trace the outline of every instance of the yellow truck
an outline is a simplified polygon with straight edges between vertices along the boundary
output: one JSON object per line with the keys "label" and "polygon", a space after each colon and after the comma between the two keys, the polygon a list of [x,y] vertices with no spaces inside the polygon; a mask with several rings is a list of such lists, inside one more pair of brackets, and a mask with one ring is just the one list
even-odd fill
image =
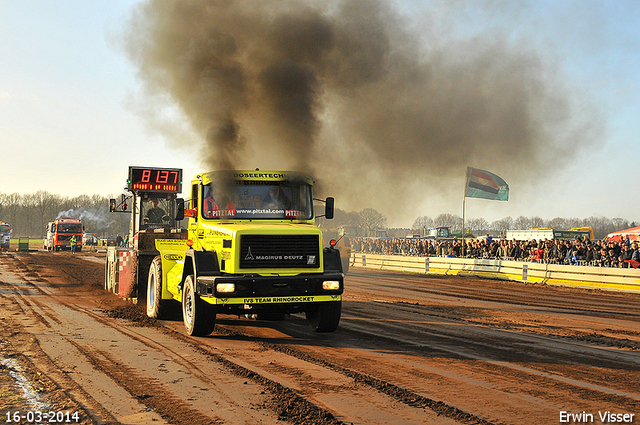
{"label": "yellow truck", "polygon": [[[316,226],[313,192],[314,179],[301,173],[285,171],[236,170],[210,172],[196,175],[191,182],[189,201],[176,200],[176,223],[187,217],[186,237],[155,238],[155,254],[147,272],[146,305],[148,317],[163,318],[180,303],[186,332],[190,335],[208,335],[214,330],[217,314],[231,314],[266,320],[283,320],[289,314],[304,313],[311,328],[317,332],[333,332],[340,322],[344,277],[339,251],[331,246],[323,247],[321,230]],[[334,199],[317,200],[325,204],[323,216],[333,219]]]}

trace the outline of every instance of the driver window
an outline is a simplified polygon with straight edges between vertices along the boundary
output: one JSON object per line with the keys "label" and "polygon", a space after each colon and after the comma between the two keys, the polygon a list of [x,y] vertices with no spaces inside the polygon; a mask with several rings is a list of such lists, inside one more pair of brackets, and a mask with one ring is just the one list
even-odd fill
{"label": "driver window", "polygon": [[170,219],[168,215],[167,204],[166,200],[154,198],[143,201],[143,211],[142,215],[144,224],[150,227],[161,227],[170,221]]}
{"label": "driver window", "polygon": [[192,186],[191,193],[191,198],[189,202],[189,208],[192,209],[197,209],[198,205],[199,194],[198,193],[198,186],[199,185],[195,184]]}

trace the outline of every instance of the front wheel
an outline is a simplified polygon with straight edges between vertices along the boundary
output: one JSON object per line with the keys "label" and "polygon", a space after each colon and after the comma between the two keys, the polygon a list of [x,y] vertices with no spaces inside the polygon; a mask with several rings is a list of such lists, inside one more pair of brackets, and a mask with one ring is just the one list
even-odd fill
{"label": "front wheel", "polygon": [[195,290],[195,280],[193,275],[188,275],[185,280],[182,297],[182,304],[183,320],[187,334],[191,336],[205,336],[210,334],[215,328],[216,310],[214,306],[202,300]]}
{"label": "front wheel", "polygon": [[325,333],[334,331],[337,329],[341,315],[341,301],[332,301],[315,304],[306,311],[306,318],[309,325],[314,332]]}

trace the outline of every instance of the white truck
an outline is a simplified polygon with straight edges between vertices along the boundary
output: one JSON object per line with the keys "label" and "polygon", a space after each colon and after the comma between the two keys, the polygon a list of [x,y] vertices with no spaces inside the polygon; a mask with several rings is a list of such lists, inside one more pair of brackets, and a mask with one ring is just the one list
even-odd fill
{"label": "white truck", "polygon": [[7,223],[0,221],[0,251],[8,251],[10,246],[10,242],[12,230],[11,226]]}
{"label": "white truck", "polygon": [[507,240],[529,241],[533,239],[538,240],[550,239],[571,240],[579,237],[583,239],[587,238],[592,239],[592,230],[589,228],[585,228],[566,230],[554,230],[550,228],[532,228],[527,230],[507,230],[506,235]]}

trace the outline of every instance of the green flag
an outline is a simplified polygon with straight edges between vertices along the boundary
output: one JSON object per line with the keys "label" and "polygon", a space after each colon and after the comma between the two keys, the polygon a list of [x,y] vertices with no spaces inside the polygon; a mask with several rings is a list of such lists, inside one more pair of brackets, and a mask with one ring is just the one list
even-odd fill
{"label": "green flag", "polygon": [[507,184],[503,179],[496,175],[487,171],[476,169],[471,167],[467,167],[465,193],[465,197],[480,198],[492,200],[508,201],[509,193],[509,188]]}

